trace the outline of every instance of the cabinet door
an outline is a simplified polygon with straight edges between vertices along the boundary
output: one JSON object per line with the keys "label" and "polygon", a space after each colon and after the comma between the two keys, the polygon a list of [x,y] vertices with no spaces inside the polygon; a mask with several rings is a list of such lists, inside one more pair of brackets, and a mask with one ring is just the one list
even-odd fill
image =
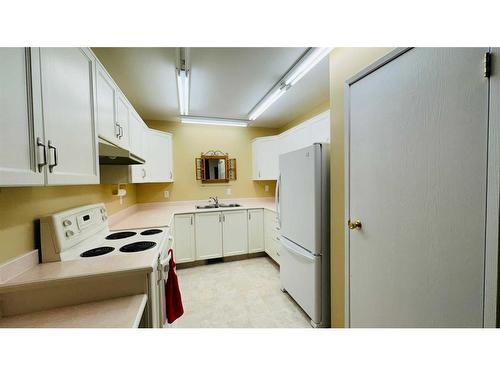
{"label": "cabinet door", "polygon": [[131,153],[139,157],[143,157],[143,140],[144,126],[142,120],[139,116],[135,111],[131,110],[130,116],[129,133],[129,149]]}
{"label": "cabinet door", "polygon": [[253,179],[258,180],[276,180],[279,173],[279,167],[278,160],[280,149],[280,143],[279,138],[273,137],[266,137],[264,138],[256,139],[252,144],[253,172]]}
{"label": "cabinet door", "polygon": [[176,263],[181,263],[195,260],[195,237],[194,214],[187,214],[185,215],[175,215],[174,222],[174,235],[175,245],[174,254]]}
{"label": "cabinet door", "polygon": [[236,211],[226,211],[222,213],[223,229],[223,255],[227,256],[244,254],[248,253],[248,243],[247,220],[247,210],[238,210]]}
{"label": "cabinet door", "polygon": [[129,121],[130,123],[129,115],[129,105],[122,93],[117,91],[116,100],[116,122],[118,129],[119,134],[118,137],[118,142],[119,146],[125,149],[129,150]]}
{"label": "cabinet door", "polygon": [[222,248],[222,227],[221,223],[222,219],[222,214],[219,212],[209,212],[203,213],[195,214],[195,225],[196,229],[195,234],[196,260],[215,258],[222,257],[223,253]]}
{"label": "cabinet door", "polygon": [[96,114],[98,134],[101,137],[112,143],[117,144],[119,140],[118,136],[119,132],[116,122],[115,113],[116,104],[115,100],[116,96],[115,97],[116,90],[115,85],[103,67],[99,64],[97,64],[96,71],[96,107],[97,109]]}
{"label": "cabinet door", "polygon": [[146,182],[167,182],[171,181],[171,169],[169,166],[171,162],[171,135],[167,133],[153,130],[149,130],[146,134],[147,143],[145,145],[147,151],[146,158]]}
{"label": "cabinet door", "polygon": [[174,178],[173,171],[173,141],[172,136],[170,133],[166,133],[167,137],[166,138],[166,152],[165,169],[167,176],[167,181],[173,182]]}
{"label": "cabinet door", "polygon": [[248,253],[254,253],[264,251],[264,218],[263,209],[253,209],[248,211]]}
{"label": "cabinet door", "polygon": [[99,184],[96,124],[95,125],[94,67],[95,61],[89,52],[81,48],[40,48],[40,70],[42,86],[43,118],[48,151],[49,170],[47,174],[47,183],[53,185],[88,184]]}
{"label": "cabinet door", "polygon": [[31,85],[31,75],[30,50],[23,48],[0,48],[0,133],[0,186],[11,186],[42,185],[44,181],[44,174],[39,171],[38,164],[43,164],[44,160],[43,146],[37,146],[37,138],[43,144],[43,133],[40,119],[36,116],[39,112],[32,116],[32,101],[30,89]]}

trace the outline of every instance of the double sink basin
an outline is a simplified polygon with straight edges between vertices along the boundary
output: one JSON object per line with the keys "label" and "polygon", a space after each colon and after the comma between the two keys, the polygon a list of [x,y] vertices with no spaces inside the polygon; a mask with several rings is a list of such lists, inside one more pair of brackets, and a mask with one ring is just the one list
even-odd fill
{"label": "double sink basin", "polygon": [[228,204],[222,203],[218,204],[215,204],[199,205],[196,206],[196,209],[207,209],[222,208],[226,208],[241,207],[241,205],[236,203],[230,203]]}

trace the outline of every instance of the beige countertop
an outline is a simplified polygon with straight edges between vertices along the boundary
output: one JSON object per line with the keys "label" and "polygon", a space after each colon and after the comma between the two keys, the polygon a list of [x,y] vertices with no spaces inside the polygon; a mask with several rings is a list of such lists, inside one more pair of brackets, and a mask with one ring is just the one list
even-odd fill
{"label": "beige countertop", "polygon": [[227,199],[219,201],[222,203],[236,203],[241,204],[241,207],[232,207],[208,209],[196,209],[196,205],[202,205],[207,204],[208,200],[198,201],[183,201],[160,203],[151,203],[137,204],[110,216],[109,221],[110,230],[121,230],[137,228],[144,228],[170,226],[174,215],[178,214],[207,212],[262,208],[275,211],[275,203],[274,198],[248,198],[246,199]]}
{"label": "beige countertop", "polygon": [[28,288],[35,287],[40,284],[63,282],[68,280],[103,276],[137,272],[144,273],[149,273],[153,270],[153,266],[156,261],[158,252],[154,251],[143,252],[80,260],[44,263],[38,264],[17,276],[0,284],[0,294]]}
{"label": "beige countertop", "polygon": [[138,328],[147,300],[147,295],[141,294],[130,296],[117,298],[101,301],[46,310],[33,313],[17,315],[0,319],[0,327],[3,328],[111,328]]}

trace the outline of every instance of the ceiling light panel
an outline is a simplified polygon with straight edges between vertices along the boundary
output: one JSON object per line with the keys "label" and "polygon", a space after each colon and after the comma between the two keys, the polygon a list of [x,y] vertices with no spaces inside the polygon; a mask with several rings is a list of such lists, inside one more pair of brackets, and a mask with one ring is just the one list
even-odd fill
{"label": "ceiling light panel", "polygon": [[210,125],[223,126],[229,126],[244,127],[248,126],[249,120],[234,119],[218,118],[211,117],[189,116],[181,116],[181,123],[190,124]]}
{"label": "ceiling light panel", "polygon": [[185,48],[179,48],[177,52],[176,74],[178,97],[179,107],[179,111],[181,115],[189,115],[190,88],[190,78],[191,76],[190,72],[189,49]]}

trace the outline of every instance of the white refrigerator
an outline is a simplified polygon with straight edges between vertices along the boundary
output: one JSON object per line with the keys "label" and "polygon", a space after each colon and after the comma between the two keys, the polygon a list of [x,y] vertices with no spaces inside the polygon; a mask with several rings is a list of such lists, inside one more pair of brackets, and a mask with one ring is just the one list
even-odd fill
{"label": "white refrigerator", "polygon": [[329,166],[329,144],[317,143],[305,148],[280,155],[279,160],[278,199],[277,197],[278,219],[280,230],[280,276],[283,290],[287,292],[309,316],[314,327],[330,327],[330,227],[329,223],[330,211],[329,199],[330,195]]}

